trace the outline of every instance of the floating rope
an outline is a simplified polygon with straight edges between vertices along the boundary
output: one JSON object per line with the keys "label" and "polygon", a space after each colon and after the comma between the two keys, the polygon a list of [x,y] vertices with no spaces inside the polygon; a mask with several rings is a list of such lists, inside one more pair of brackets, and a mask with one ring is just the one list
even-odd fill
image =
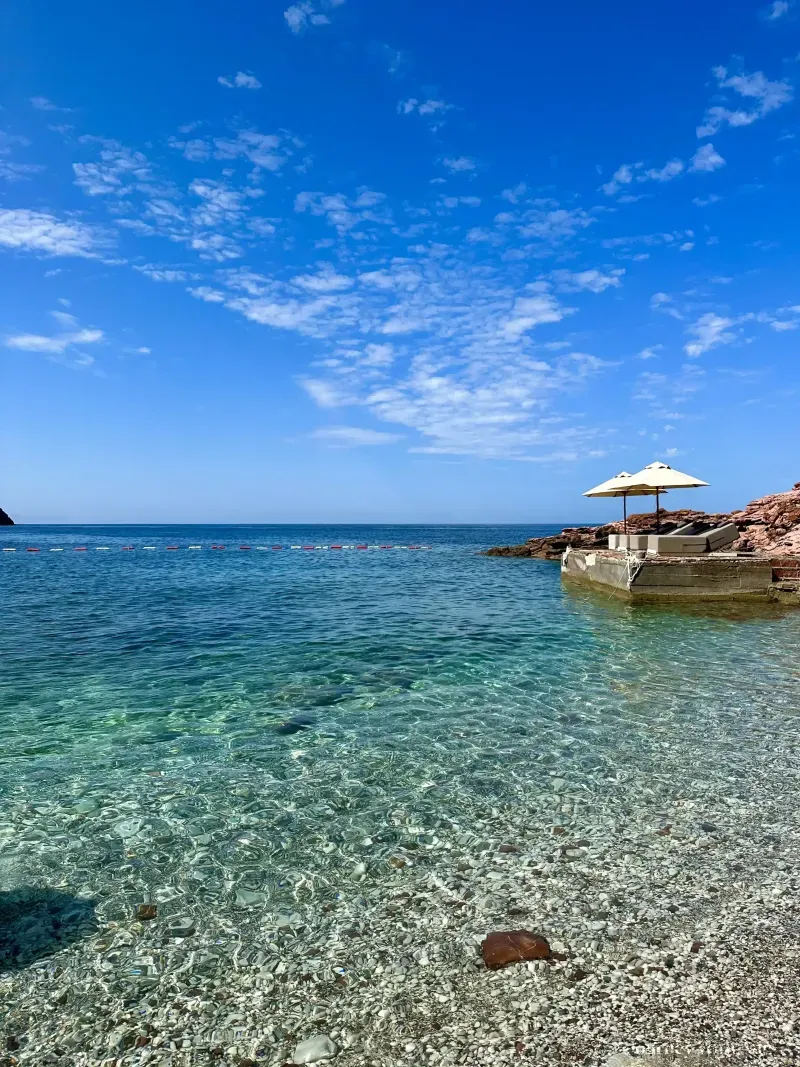
{"label": "floating rope", "polygon": [[[254,549],[261,551],[295,550],[312,551],[341,550],[429,550],[433,547],[429,545],[396,545],[338,544],[334,545],[238,545],[239,551],[250,551]],[[175,552],[184,550],[201,551],[206,546],[195,544],[185,546],[175,545],[158,546],[154,545],[139,545],[140,551],[158,551],[160,547],[165,551]],[[70,548],[75,552],[87,552],[91,549],[85,545],[77,546],[57,546],[53,547],[25,546],[24,551],[28,553],[39,553],[43,551],[62,552]],[[114,550],[113,546],[93,546],[93,551],[106,552]],[[220,551],[225,550],[227,546],[220,544],[210,544],[209,549]],[[119,546],[120,551],[136,551],[138,546],[130,545]],[[14,553],[19,550],[14,546],[2,546],[2,552]]]}

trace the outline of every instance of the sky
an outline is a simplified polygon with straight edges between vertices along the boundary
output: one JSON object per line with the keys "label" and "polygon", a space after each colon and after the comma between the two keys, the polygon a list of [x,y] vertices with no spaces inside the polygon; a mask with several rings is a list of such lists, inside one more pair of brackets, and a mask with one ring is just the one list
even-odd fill
{"label": "sky", "polygon": [[711,488],[670,494],[665,505],[727,509],[800,480],[800,275],[798,268],[800,0],[692,0],[466,3],[456,0],[178,0],[123,5],[91,0],[7,0],[0,144],[0,503],[18,522],[573,522],[616,518],[620,502],[584,500],[581,492],[618,472],[661,460],[708,481]]}

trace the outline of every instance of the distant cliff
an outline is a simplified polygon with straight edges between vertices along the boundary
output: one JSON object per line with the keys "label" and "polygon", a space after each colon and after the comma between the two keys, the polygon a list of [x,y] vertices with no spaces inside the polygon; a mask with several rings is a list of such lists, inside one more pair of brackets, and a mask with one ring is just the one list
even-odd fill
{"label": "distant cliff", "polygon": [[[742,510],[726,514],[708,514],[688,509],[661,512],[662,525],[700,520],[718,525],[728,522],[737,523],[741,538],[731,547],[739,551],[753,551],[764,554],[785,553],[800,553],[800,481],[792,489],[782,493],[769,495],[753,501]],[[557,560],[568,546],[592,550],[606,547],[609,534],[622,532],[624,524],[620,521],[593,527],[567,527],[560,534],[527,540],[523,545],[504,546],[489,549],[486,555],[528,557]],[[628,532],[654,532],[654,514],[652,511],[628,516]]]}
{"label": "distant cliff", "polygon": [[5,526],[14,525],[14,521],[10,517],[1,507],[0,510],[0,526]]}

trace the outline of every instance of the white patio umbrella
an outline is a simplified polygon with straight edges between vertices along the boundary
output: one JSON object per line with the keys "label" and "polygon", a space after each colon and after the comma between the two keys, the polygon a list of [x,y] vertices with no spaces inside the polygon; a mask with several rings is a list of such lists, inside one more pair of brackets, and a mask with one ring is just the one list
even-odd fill
{"label": "white patio umbrella", "polygon": [[649,487],[656,492],[656,529],[660,531],[660,507],[659,496],[661,492],[668,489],[689,488],[708,486],[708,483],[700,479],[673,469],[669,465],[655,461],[631,476],[632,481],[638,484]]}
{"label": "white patio umbrella", "polygon": [[623,497],[623,507],[624,530],[627,534],[627,500],[628,496],[658,495],[661,490],[639,483],[638,478],[624,471],[584,493],[584,497]]}

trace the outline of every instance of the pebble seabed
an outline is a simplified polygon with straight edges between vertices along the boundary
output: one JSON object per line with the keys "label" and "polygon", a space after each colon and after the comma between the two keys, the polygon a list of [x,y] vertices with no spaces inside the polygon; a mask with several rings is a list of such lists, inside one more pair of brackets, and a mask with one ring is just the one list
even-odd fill
{"label": "pebble seabed", "polygon": [[[486,776],[504,775],[506,803],[485,802],[474,788],[469,802],[457,782],[421,781],[419,806],[384,810],[380,831],[370,813],[385,798],[381,769],[363,758],[360,778],[347,778],[320,740],[312,773],[311,748],[291,750],[294,780],[226,775],[225,789],[151,770],[149,795],[114,802],[89,790],[69,802],[11,803],[1,827],[6,878],[35,851],[40,876],[69,867],[71,884],[87,879],[70,907],[80,910],[93,894],[92,878],[105,867],[103,905],[79,918],[36,911],[0,978],[7,1065],[290,1064],[299,1043],[321,1036],[308,1055],[335,1050],[336,1065],[393,1064],[763,1064],[795,1062],[800,1048],[797,1025],[800,943],[798,887],[797,762],[793,739],[781,751],[766,730],[758,751],[729,752],[724,778],[699,747],[687,780],[684,748],[666,745],[649,767],[606,773],[577,788],[528,741],[530,774],[513,764],[486,768]],[[520,963],[492,973],[483,966],[478,945],[489,931],[522,928],[543,933],[566,960]],[[73,942],[37,959],[37,941],[58,935],[72,921]],[[141,902],[155,903],[156,918],[142,922],[133,917]],[[232,851],[238,854],[236,885],[225,875]],[[324,802],[306,791],[328,784]],[[267,887],[258,872],[266,865],[274,876]],[[459,820],[445,814],[457,799]]]}
{"label": "pebble seabed", "polygon": [[[724,613],[640,609],[601,597],[566,594],[548,564],[475,559],[435,550],[389,569],[367,553],[351,571],[345,557],[320,552],[318,568],[252,579],[251,562],[186,566],[113,562],[72,576],[76,557],[50,557],[36,582],[26,567],[4,636],[0,781],[0,1067],[246,1067],[326,1060],[338,1067],[511,1064],[691,1067],[786,1064],[800,1061],[800,773],[798,615],[770,606]],[[487,970],[479,946],[490,932],[512,930],[542,934],[559,956]]]}

